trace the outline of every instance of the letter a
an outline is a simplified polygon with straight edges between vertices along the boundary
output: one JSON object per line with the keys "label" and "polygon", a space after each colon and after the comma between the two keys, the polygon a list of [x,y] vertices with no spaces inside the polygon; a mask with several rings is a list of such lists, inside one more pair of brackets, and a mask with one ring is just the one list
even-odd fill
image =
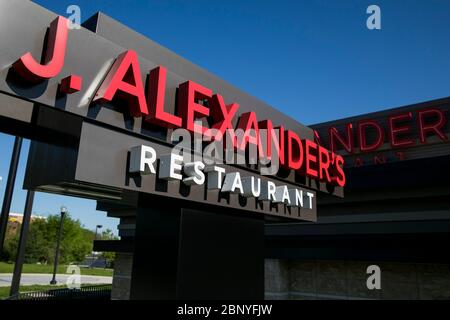
{"label": "letter a", "polygon": [[370,290],[378,289],[377,290],[381,289],[381,270],[379,266],[375,265],[369,265],[366,271],[367,274],[371,274],[368,278],[366,282],[367,288]]}
{"label": "letter a", "polygon": [[368,18],[366,23],[367,27],[370,31],[375,29],[380,30],[381,28],[381,10],[379,6],[375,5],[370,5],[367,9],[366,14],[371,14]]}
{"label": "letter a", "polygon": [[149,114],[148,112],[138,59],[136,52],[132,50],[127,50],[127,51],[119,55],[108,74],[95,95],[94,102],[101,102],[112,101],[116,94],[120,94],[128,102],[128,106],[130,113],[133,117],[138,117]]}

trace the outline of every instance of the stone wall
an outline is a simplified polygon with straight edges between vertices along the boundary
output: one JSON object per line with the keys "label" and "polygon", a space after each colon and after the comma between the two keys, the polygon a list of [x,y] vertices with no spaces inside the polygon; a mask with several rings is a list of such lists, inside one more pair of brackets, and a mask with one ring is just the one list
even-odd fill
{"label": "stone wall", "polygon": [[[368,262],[334,261],[298,261],[276,260],[266,260],[265,273],[266,299],[450,299],[450,265],[432,264]],[[367,266],[376,264],[381,268],[381,290],[369,290],[365,284],[369,276],[366,272]]]}
{"label": "stone wall", "polygon": [[132,253],[116,253],[116,256],[114,264],[114,273],[112,287],[111,300],[129,300],[130,296],[131,273],[132,271]]}

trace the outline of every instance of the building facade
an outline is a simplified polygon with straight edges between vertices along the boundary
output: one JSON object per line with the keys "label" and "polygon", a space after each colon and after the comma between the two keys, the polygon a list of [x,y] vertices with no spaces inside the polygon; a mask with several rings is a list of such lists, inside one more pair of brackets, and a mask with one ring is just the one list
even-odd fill
{"label": "building facade", "polygon": [[[2,49],[0,55],[0,131],[32,140],[23,189],[67,195],[97,200],[97,208],[120,220],[118,241],[94,241],[94,251],[116,251],[112,299],[123,299],[389,299],[394,298],[431,299],[450,298],[449,258],[446,248],[450,235],[449,105],[448,98],[315,125],[308,127],[101,13],[94,15],[74,31],[68,27],[67,20],[30,1],[2,0],[0,11],[9,13],[0,20]],[[218,150],[242,156],[244,163],[205,164],[211,155],[195,161],[197,155],[204,155],[207,142],[224,142],[226,134],[233,137]],[[252,163],[251,146],[270,163],[278,161],[281,169],[272,174],[263,174],[261,162]],[[380,269],[381,289],[370,290],[367,285],[369,265]],[[172,151],[184,140],[189,141],[189,159]],[[198,151],[195,144],[196,133],[210,139],[200,142]],[[177,136],[181,128],[189,137]]]}
{"label": "building facade", "polygon": [[345,180],[342,157],[315,142],[313,130],[136,32],[102,13],[96,14],[76,28],[72,28],[66,19],[30,1],[3,0],[0,4],[0,12],[9,12],[0,21],[2,49],[0,55],[0,131],[31,140],[23,188],[28,191],[26,212],[31,213],[34,191],[68,195],[96,200],[98,209],[120,219],[119,241],[94,242],[94,251],[112,251],[118,253],[112,293],[114,299],[264,299],[264,225],[266,221],[317,221],[317,195],[322,193],[342,199]]}
{"label": "building facade", "polygon": [[[450,98],[436,100],[315,125],[316,137],[325,145],[343,154],[346,161],[347,183],[344,199],[319,198],[318,209],[320,213],[317,223],[275,224],[266,226],[267,256],[272,259],[266,262],[266,295],[271,298],[394,299],[450,299],[450,258],[447,245],[450,239],[450,157],[449,130]],[[381,271],[381,290],[368,290],[366,283],[369,276],[366,272],[369,265],[378,265]]]}

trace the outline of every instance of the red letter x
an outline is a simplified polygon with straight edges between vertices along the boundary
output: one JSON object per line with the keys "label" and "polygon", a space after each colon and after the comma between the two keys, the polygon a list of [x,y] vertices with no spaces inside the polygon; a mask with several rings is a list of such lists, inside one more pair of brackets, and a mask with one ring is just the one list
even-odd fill
{"label": "red letter x", "polygon": [[235,103],[229,104],[230,105],[225,105],[222,95],[216,94],[212,97],[212,103],[213,107],[210,111],[212,117],[214,121],[212,128],[218,130],[221,134],[219,138],[223,138],[225,134],[227,129],[231,129],[230,132],[234,130],[232,123],[233,118],[239,108],[239,104]]}

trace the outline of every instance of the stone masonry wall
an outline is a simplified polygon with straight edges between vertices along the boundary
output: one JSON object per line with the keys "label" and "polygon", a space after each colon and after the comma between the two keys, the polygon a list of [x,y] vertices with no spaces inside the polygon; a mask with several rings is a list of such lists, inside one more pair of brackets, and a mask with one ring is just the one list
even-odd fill
{"label": "stone masonry wall", "polygon": [[[276,260],[266,260],[265,267],[265,283],[266,299],[450,299],[450,265],[433,264],[370,262],[332,261],[298,261]],[[369,290],[365,284],[369,276],[366,272],[367,266],[376,264],[381,268],[381,290]]]}
{"label": "stone masonry wall", "polygon": [[112,286],[111,299],[114,300],[129,300],[130,296],[131,273],[132,271],[132,253],[116,253],[116,256],[114,266],[114,273]]}

